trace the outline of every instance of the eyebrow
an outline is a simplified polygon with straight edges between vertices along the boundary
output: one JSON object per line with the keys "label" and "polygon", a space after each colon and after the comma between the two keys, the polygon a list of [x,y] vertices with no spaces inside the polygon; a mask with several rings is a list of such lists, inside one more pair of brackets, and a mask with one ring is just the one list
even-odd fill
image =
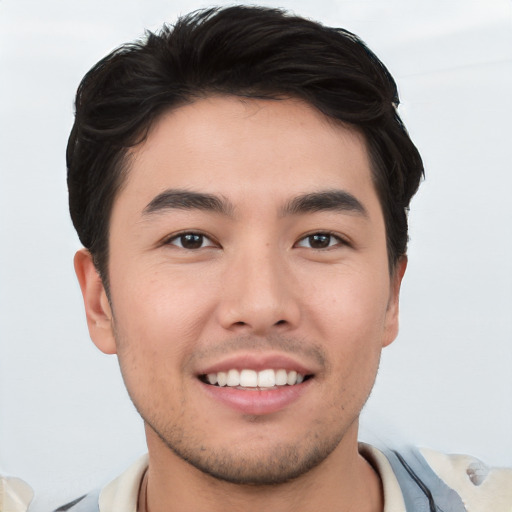
{"label": "eyebrow", "polygon": [[222,214],[231,217],[234,207],[228,200],[209,194],[176,189],[168,189],[155,197],[143,210],[143,215],[150,215],[173,209],[210,211]]}
{"label": "eyebrow", "polygon": [[[168,189],[155,197],[143,210],[143,216],[151,215],[174,209],[211,211],[228,216],[233,216],[234,206],[226,199],[210,194],[177,189]],[[287,203],[281,211],[281,216],[296,215],[322,211],[336,211],[354,213],[367,217],[367,211],[359,200],[348,192],[341,190],[327,190],[300,195],[294,198]]]}
{"label": "eyebrow", "polygon": [[365,217],[369,216],[364,206],[355,196],[348,192],[341,190],[326,190],[317,192],[309,193],[295,197],[286,205],[282,211],[282,215],[293,215],[324,211],[336,211],[354,213]]}

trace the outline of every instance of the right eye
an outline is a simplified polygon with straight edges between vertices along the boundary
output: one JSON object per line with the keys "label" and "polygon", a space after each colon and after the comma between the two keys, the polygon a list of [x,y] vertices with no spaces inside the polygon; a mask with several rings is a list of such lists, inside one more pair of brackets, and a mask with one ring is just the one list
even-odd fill
{"label": "right eye", "polygon": [[172,245],[188,250],[194,250],[201,249],[207,247],[215,247],[216,245],[211,239],[201,233],[191,232],[185,232],[174,236],[166,241],[166,245]]}
{"label": "right eye", "polygon": [[304,237],[296,243],[296,247],[304,247],[318,250],[334,248],[334,247],[346,245],[346,242],[338,236],[332,233],[328,232],[316,232],[318,233],[313,233]]}

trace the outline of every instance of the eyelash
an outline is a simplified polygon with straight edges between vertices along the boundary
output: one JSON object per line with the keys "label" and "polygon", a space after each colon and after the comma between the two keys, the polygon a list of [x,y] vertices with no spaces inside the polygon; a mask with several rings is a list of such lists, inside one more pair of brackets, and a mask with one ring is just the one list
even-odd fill
{"label": "eyelash", "polygon": [[[308,248],[315,250],[327,250],[339,246],[346,246],[350,244],[347,241],[338,235],[334,233],[327,231],[319,231],[308,234],[297,241],[295,245],[297,247],[305,247],[299,244],[309,239],[310,245]],[[329,237],[329,244],[325,247],[311,247],[311,239],[314,237]],[[335,243],[332,243],[334,239]]]}
{"label": "eyelash", "polygon": [[[200,232],[191,231],[181,232],[182,233],[175,234],[168,238],[164,240],[163,245],[173,245],[179,248],[182,248],[186,250],[195,250],[202,249],[208,247],[215,247],[219,245],[210,237]],[[201,244],[197,247],[186,247],[182,244],[185,237],[196,237],[200,238]],[[205,241],[211,242],[207,246],[202,246]],[[180,243],[175,243],[180,240]]]}
{"label": "eyelash", "polygon": [[[209,247],[218,247],[219,245],[210,237],[200,232],[192,231],[187,231],[172,235],[172,236],[163,241],[164,245],[171,245],[188,250],[194,250],[203,249]],[[348,242],[338,235],[327,231],[318,231],[306,235],[297,241],[294,245],[294,247],[304,247],[316,250],[326,250],[338,246],[345,246],[350,244]],[[323,247],[315,247],[311,246],[314,237],[323,237],[328,238],[329,242],[327,246]],[[200,239],[195,242],[200,244],[195,247],[185,247],[184,242],[185,237],[196,237]],[[309,241],[309,247],[300,244],[303,242]],[[205,241],[209,241],[209,245],[203,246]],[[194,243],[193,239],[188,241]],[[178,241],[181,243],[176,243]]]}

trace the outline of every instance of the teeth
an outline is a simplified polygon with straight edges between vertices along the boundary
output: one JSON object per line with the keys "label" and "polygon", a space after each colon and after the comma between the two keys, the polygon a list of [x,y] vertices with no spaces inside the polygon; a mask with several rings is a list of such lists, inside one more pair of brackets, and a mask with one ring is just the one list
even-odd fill
{"label": "teeth", "polygon": [[286,385],[287,383],[287,373],[285,370],[281,369],[275,372],[275,384],[279,386]]}
{"label": "teeth", "polygon": [[287,375],[287,383],[288,385],[292,385],[296,383],[297,381],[297,372],[295,371],[289,371]]}
{"label": "teeth", "polygon": [[227,382],[227,386],[234,387],[239,386],[240,384],[240,374],[236,369],[232,369],[228,371]]}
{"label": "teeth", "polygon": [[245,369],[240,372],[240,385],[244,387],[257,387],[258,385],[258,374],[256,371],[252,370]]}
{"label": "teeth", "polygon": [[224,372],[218,372],[217,375],[217,384],[222,387],[227,385],[227,374]]}
{"label": "teeth", "polygon": [[271,369],[267,369],[269,370],[264,370],[259,372],[258,375],[258,387],[262,387],[267,388],[276,386],[275,385],[275,371]]}
{"label": "teeth", "polygon": [[283,369],[273,370],[275,369],[267,369],[257,372],[255,370],[245,369],[239,371],[235,369],[231,369],[226,372],[211,373],[206,375],[206,379],[209,384],[213,385],[233,387],[256,388],[270,388],[278,386],[301,384],[305,376],[293,370],[288,372]]}

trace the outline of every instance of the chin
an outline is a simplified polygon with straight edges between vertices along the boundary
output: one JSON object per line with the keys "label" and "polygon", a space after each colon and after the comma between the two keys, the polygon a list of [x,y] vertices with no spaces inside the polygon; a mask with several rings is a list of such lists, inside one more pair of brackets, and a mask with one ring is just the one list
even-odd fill
{"label": "chin", "polygon": [[171,432],[159,432],[150,426],[167,448],[175,455],[202,473],[218,480],[239,485],[258,486],[269,486],[282,484],[295,480],[316,467],[331,455],[339,444],[343,436],[343,432],[337,432],[330,435],[321,435],[315,431],[307,434],[305,438],[293,443],[264,441],[262,445],[244,446],[228,443],[226,447],[218,444],[214,446],[203,443],[186,435],[177,436],[175,430]]}

